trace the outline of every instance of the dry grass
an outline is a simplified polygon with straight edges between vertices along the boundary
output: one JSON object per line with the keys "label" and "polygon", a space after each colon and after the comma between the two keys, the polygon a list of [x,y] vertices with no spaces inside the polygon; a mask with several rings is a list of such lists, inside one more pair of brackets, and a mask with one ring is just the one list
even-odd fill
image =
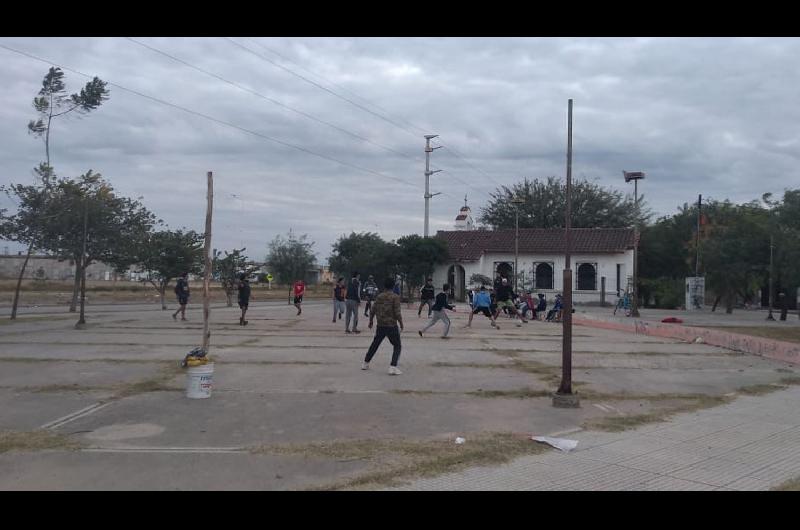
{"label": "dry grass", "polygon": [[737,326],[722,327],[718,326],[713,327],[709,326],[708,329],[712,329],[729,332],[790,342],[800,343],[800,327],[792,325],[784,327],[763,326],[759,327]]}
{"label": "dry grass", "polygon": [[355,489],[368,489],[373,487],[398,485],[403,480],[418,477],[429,477],[461,470],[468,467],[486,465],[500,465],[520,456],[540,453],[549,449],[530,440],[528,435],[508,433],[484,433],[476,435],[465,435],[466,443],[457,446],[453,440],[422,440],[394,439],[341,441],[275,446],[263,446],[251,448],[252,453],[263,454],[301,455],[305,457],[320,457],[343,461],[356,460],[366,460],[369,464],[367,471],[349,479],[312,488],[320,490]]}
{"label": "dry grass", "polygon": [[[678,413],[691,412],[728,403],[731,399],[723,396],[709,396],[703,395],[698,397],[684,398],[676,398],[686,401],[680,405],[668,407],[648,413],[628,416],[609,416],[588,420],[581,426],[585,429],[612,432],[618,432],[636,428],[647,424],[665,421]],[[661,396],[661,399],[676,399]]]}
{"label": "dry grass", "polygon": [[15,431],[0,431],[0,453],[4,453],[10,451],[35,451],[53,449],[61,449],[74,450],[80,448],[81,444],[63,435],[45,430],[26,431],[25,432]]}
{"label": "dry grass", "polygon": [[776,487],[772,488],[772,491],[800,491],[800,477],[793,479],[789,480]]}

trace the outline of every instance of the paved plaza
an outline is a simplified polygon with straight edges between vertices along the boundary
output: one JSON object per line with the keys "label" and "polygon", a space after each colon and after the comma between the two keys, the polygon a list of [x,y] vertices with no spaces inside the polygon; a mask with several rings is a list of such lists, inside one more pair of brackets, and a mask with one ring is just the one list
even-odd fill
{"label": "paved plaza", "polygon": [[[127,489],[180,490],[219,489],[767,489],[800,475],[800,418],[797,409],[799,366],[712,346],[580,326],[574,327],[574,388],[582,398],[580,409],[553,409],[550,395],[558,386],[561,362],[561,325],[534,321],[521,327],[502,317],[497,331],[481,316],[466,330],[465,305],[457,305],[449,340],[440,339],[440,323],[421,338],[416,334],[426,321],[416,316],[416,307],[405,309],[401,376],[387,375],[391,346],[384,343],[367,372],[359,367],[373,336],[362,313],[359,324],[361,335],[345,335],[343,321],[332,323],[330,303],[310,301],[299,318],[286,303],[253,303],[246,328],[238,325],[238,308],[212,307],[212,356],[215,360],[213,397],[198,401],[185,397],[185,375],[178,362],[201,341],[202,319],[199,304],[190,305],[187,322],[173,321],[168,312],[146,305],[89,306],[87,330],[74,330],[75,317],[58,308],[36,308],[16,322],[0,324],[0,489]],[[531,435],[559,435],[580,441],[577,450],[565,454],[527,439]]]}

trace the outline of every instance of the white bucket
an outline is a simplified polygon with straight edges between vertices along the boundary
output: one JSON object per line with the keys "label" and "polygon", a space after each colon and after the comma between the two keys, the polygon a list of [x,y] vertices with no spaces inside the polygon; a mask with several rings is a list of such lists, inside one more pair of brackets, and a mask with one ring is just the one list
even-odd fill
{"label": "white bucket", "polygon": [[210,398],[213,381],[214,363],[209,363],[204,365],[187,368],[187,384],[186,397],[196,399]]}

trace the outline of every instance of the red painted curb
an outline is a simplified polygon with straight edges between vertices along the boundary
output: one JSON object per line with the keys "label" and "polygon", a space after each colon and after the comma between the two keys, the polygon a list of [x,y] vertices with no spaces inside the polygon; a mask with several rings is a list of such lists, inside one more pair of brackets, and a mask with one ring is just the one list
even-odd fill
{"label": "red painted curb", "polygon": [[593,317],[573,315],[573,323],[589,327],[627,332],[644,335],[678,339],[693,343],[699,338],[706,344],[757,355],[793,364],[800,364],[800,344],[718,330],[672,324],[664,324],[640,320],[631,320],[623,322],[606,320]]}

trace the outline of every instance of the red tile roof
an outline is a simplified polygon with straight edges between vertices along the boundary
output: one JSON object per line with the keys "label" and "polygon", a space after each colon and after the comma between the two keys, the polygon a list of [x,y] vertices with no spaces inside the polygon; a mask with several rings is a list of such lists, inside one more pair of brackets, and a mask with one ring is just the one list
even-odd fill
{"label": "red tile roof", "polygon": [[[443,239],[447,242],[451,259],[469,261],[479,259],[482,254],[487,252],[514,253],[515,230],[511,229],[497,230],[438,231],[436,237]],[[572,228],[572,253],[619,253],[634,248],[634,230],[622,228]],[[565,251],[564,229],[519,229],[519,252],[540,254],[561,253]]]}

